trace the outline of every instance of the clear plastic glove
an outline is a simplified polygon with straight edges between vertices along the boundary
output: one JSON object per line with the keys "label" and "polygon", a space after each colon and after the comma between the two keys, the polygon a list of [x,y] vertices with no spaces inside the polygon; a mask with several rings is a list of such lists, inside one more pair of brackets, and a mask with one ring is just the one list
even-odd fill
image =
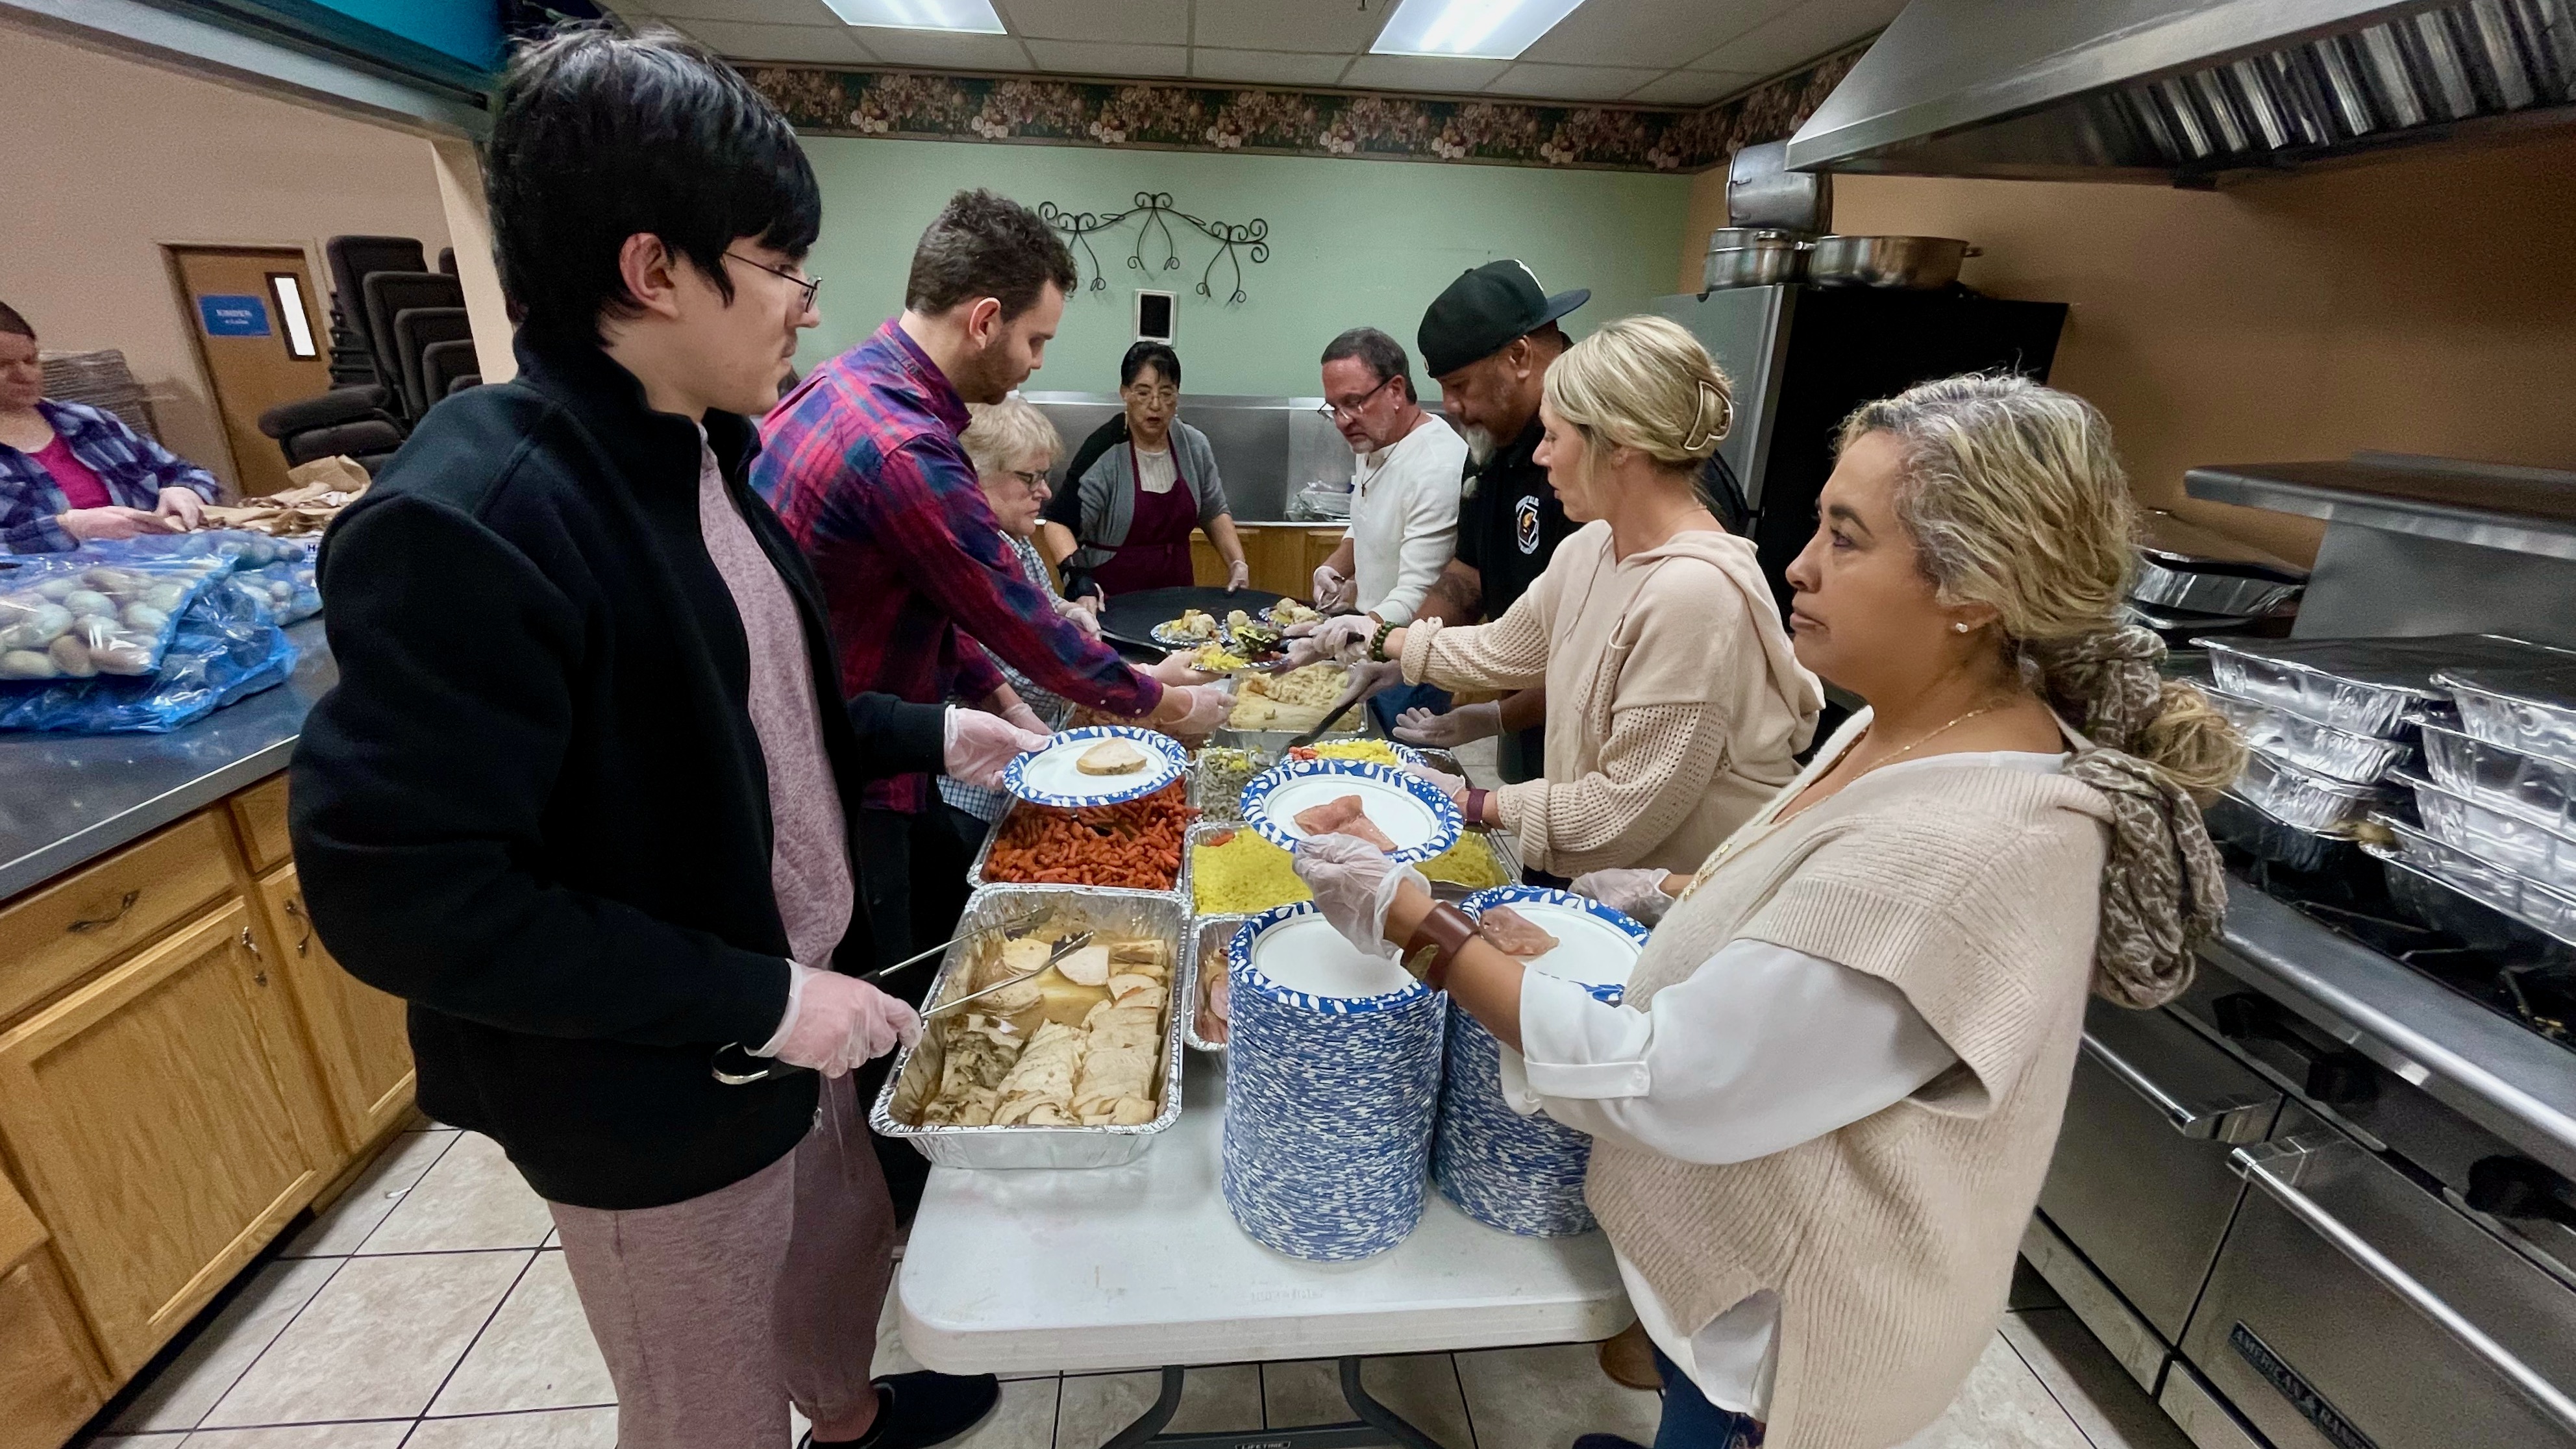
{"label": "clear plastic glove", "polygon": [[1385,939],[1385,922],[1400,889],[1408,880],[1428,894],[1428,881],[1411,866],[1397,864],[1370,844],[1350,835],[1329,834],[1300,842],[1293,855],[1293,868],[1313,893],[1319,910],[1344,938],[1363,952],[1383,959],[1396,959],[1399,947]]}
{"label": "clear plastic glove", "polygon": [[951,706],[946,710],[943,753],[944,773],[965,783],[987,789],[1001,788],[1003,768],[1017,756],[1048,747],[1048,734],[1029,731],[998,715]]}
{"label": "clear plastic glove", "polygon": [[1219,676],[1198,669],[1191,663],[1195,650],[1181,650],[1168,655],[1154,664],[1143,668],[1141,672],[1167,686],[1200,685],[1211,682]]}
{"label": "clear plastic glove", "polygon": [[131,539],[138,536],[183,531],[167,518],[145,510],[111,505],[94,508],[68,510],[55,516],[56,523],[78,541]]}
{"label": "clear plastic glove", "polygon": [[1352,608],[1355,604],[1356,584],[1326,563],[1317,567],[1312,574],[1312,597],[1314,609],[1329,614]]}
{"label": "clear plastic glove", "polygon": [[789,1002],[778,1033],[756,1053],[837,1078],[872,1059],[919,1040],[920,1020],[913,1008],[861,980],[791,962],[792,977]]}
{"label": "clear plastic glove", "polygon": [[1360,663],[1351,668],[1349,680],[1341,694],[1331,707],[1331,712],[1337,713],[1347,706],[1403,683],[1401,665],[1393,661]]}
{"label": "clear plastic glove", "polygon": [[1470,784],[1465,778],[1437,770],[1419,762],[1407,761],[1402,766],[1404,772],[1429,783],[1454,800],[1460,797]]}
{"label": "clear plastic glove", "polygon": [[192,489],[174,486],[158,490],[155,513],[162,518],[176,531],[191,531],[203,525],[204,500]]}
{"label": "clear plastic glove", "polygon": [[1185,710],[1176,718],[1165,722],[1163,727],[1176,736],[1191,739],[1204,738],[1224,724],[1235,702],[1232,695],[1221,689],[1207,685],[1185,686],[1165,692],[1167,701],[1177,692],[1188,701]]}
{"label": "clear plastic glove", "polygon": [[1228,564],[1228,579],[1224,589],[1229,593],[1238,591],[1249,583],[1249,574],[1248,561],[1236,560]]}
{"label": "clear plastic glove", "polygon": [[1440,748],[1453,748],[1457,745],[1497,735],[1501,732],[1501,706],[1498,701],[1456,707],[1443,715],[1423,706],[1407,710],[1398,716],[1393,732],[1396,738],[1407,743]]}
{"label": "clear plastic glove", "polygon": [[1315,663],[1329,661],[1347,663],[1363,663],[1369,641],[1379,623],[1369,615],[1343,615],[1295,627],[1308,631],[1301,634],[1290,631],[1288,651],[1272,672],[1283,672]]}
{"label": "clear plastic glove", "polygon": [[1100,637],[1100,626],[1096,610],[1097,596],[1087,595],[1081,600],[1058,599],[1053,601],[1054,610],[1059,617],[1070,623],[1089,637],[1096,638]]}
{"label": "clear plastic glove", "polygon": [[1612,907],[1647,926],[1658,924],[1678,897],[1667,893],[1664,885],[1670,873],[1660,869],[1607,869],[1584,874],[1571,881],[1571,890]]}
{"label": "clear plastic glove", "polygon": [[1051,733],[1050,729],[1032,707],[1023,702],[1016,702],[1000,715],[1003,719],[1026,733],[1043,736]]}

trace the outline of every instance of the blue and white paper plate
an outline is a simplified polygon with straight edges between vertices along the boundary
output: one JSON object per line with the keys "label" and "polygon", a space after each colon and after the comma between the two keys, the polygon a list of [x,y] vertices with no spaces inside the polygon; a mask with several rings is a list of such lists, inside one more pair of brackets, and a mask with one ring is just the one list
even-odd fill
{"label": "blue and white paper plate", "polygon": [[1461,902],[1460,909],[1473,920],[1495,906],[1508,906],[1557,938],[1560,944],[1548,953],[1522,962],[1530,969],[1578,983],[1600,995],[1602,989],[1623,987],[1650,934],[1648,928],[1602,902],[1562,890],[1509,884],[1479,892]]}
{"label": "blue and white paper plate", "polygon": [[1322,759],[1283,763],[1247,782],[1240,800],[1244,821],[1266,840],[1289,851],[1310,837],[1295,824],[1297,813],[1348,795],[1360,795],[1367,818],[1398,846],[1390,858],[1401,864],[1434,858],[1456,843],[1463,823],[1456,805],[1433,785],[1401,770],[1370,762]]}
{"label": "blue and white paper plate", "polygon": [[1221,1186],[1231,1214],[1249,1237],[1277,1252],[1315,1261],[1350,1261],[1393,1248],[1417,1225],[1423,1211],[1439,1084],[1445,998],[1341,939],[1310,902],[1267,911],[1244,924],[1229,951],[1231,1004]]}
{"label": "blue and white paper plate", "polygon": [[[1071,808],[1113,804],[1146,796],[1178,780],[1187,768],[1187,752],[1179,742],[1154,731],[1130,726],[1092,726],[1056,733],[1047,748],[1017,757],[1004,768],[1003,787],[1015,797],[1036,805]],[[1076,763],[1089,748],[1108,739],[1127,740],[1147,756],[1144,767],[1130,774],[1101,776],[1081,774]]]}

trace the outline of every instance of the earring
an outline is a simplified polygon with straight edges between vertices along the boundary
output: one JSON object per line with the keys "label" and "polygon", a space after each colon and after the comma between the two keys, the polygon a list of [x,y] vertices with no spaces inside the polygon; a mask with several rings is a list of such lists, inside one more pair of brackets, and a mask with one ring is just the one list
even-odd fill
{"label": "earring", "polygon": [[1965,622],[1955,622],[1952,626],[1953,631],[1960,634],[1965,634],[1971,632],[1971,625]]}

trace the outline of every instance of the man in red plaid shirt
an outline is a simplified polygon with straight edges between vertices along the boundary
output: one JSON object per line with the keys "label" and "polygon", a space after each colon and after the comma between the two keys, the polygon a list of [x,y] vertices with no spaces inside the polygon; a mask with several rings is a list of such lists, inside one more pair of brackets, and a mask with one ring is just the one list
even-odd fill
{"label": "man in red plaid shirt", "polygon": [[[822,364],[762,423],[763,449],[752,478],[811,557],[826,590],[846,692],[880,691],[917,703],[969,700],[1033,731],[1044,728],[1006,684],[987,649],[1047,689],[1100,712],[1203,735],[1221,721],[1230,701],[1177,663],[1143,674],[1054,610],[1045,580],[1024,577],[993,516],[959,438],[969,422],[967,404],[1000,402],[1039,366],[1077,276],[1065,245],[1033,211],[987,190],[958,192],[924,233],[912,263],[904,311],[856,347]],[[924,774],[869,783],[862,810],[881,817],[862,830],[864,886],[880,960],[896,961],[948,935],[965,903],[967,869],[985,823],[945,804]]]}

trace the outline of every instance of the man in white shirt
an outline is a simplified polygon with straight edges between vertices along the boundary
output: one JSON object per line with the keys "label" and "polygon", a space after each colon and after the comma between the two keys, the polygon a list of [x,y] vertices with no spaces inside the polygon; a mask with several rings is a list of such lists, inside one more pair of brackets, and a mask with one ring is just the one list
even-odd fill
{"label": "man in white shirt", "polygon": [[[1337,336],[1322,354],[1323,409],[1356,454],[1350,527],[1342,544],[1313,575],[1315,604],[1328,613],[1354,608],[1389,626],[1409,625],[1455,550],[1460,487],[1467,445],[1442,417],[1421,407],[1409,373],[1409,358],[1399,343],[1377,328],[1359,327]],[[1368,707],[1383,729],[1391,729],[1397,714],[1420,705],[1445,713],[1450,698],[1436,687],[1398,685],[1371,696]]]}

